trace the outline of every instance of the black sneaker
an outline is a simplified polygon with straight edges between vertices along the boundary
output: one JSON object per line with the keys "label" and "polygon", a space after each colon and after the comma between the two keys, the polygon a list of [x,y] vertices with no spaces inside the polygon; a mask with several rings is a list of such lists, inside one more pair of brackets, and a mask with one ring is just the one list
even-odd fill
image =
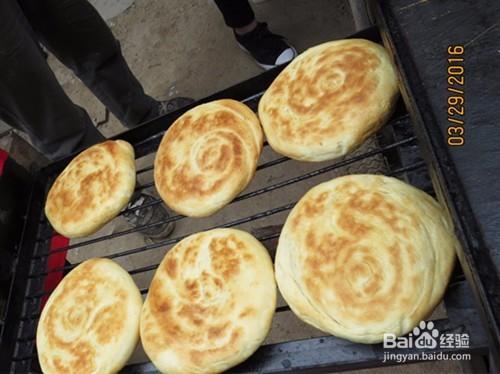
{"label": "black sneaker", "polygon": [[162,116],[182,108],[195,102],[195,100],[191,98],[181,97],[175,97],[175,98],[168,100],[164,101],[160,101],[158,104],[157,113],[158,116]]}
{"label": "black sneaker", "polygon": [[[127,205],[127,210],[124,214],[124,218],[134,227],[138,227],[167,220],[170,216],[162,203],[151,205],[149,205],[157,199],[145,193],[141,193],[133,196],[132,201]],[[140,232],[154,241],[163,239],[169,236],[175,228],[175,222],[171,221],[141,229]],[[137,208],[144,205],[147,205],[143,208]],[[127,211],[132,208],[134,210]]]}
{"label": "black sneaker", "polygon": [[288,43],[282,36],[271,33],[267,27],[267,23],[258,23],[255,29],[248,33],[241,35],[234,32],[235,37],[239,46],[241,48],[252,56],[259,66],[267,70],[288,62],[294,59],[297,55],[295,48]]}

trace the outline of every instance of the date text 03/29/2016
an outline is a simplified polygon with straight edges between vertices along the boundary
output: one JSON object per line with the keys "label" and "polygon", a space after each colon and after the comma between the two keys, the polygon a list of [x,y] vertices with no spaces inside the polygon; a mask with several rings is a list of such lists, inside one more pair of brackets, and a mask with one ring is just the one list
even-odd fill
{"label": "date text 03/29/2016", "polygon": [[465,47],[461,45],[450,45],[447,49],[448,62],[447,67],[447,119],[448,123],[447,134],[447,144],[450,146],[462,146],[465,142],[465,129],[464,125],[465,107],[465,80],[464,57]]}

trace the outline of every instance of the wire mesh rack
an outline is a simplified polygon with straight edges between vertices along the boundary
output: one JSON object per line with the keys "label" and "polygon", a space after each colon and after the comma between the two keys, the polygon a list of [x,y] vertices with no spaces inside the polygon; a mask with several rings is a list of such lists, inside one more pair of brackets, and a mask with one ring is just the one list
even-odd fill
{"label": "wire mesh rack", "polygon": [[[281,228],[287,215],[302,195],[314,185],[337,176],[356,173],[377,173],[397,177],[429,193],[434,194],[426,163],[421,157],[418,142],[413,132],[413,126],[401,102],[392,118],[379,132],[355,152],[340,160],[320,163],[301,163],[276,154],[266,143],[254,178],[250,185],[226,207],[212,217],[201,219],[195,219],[173,214],[167,219],[137,227],[127,226],[122,217],[140,207],[130,208],[124,211],[110,224],[93,236],[55,248],[51,244],[55,235],[42,210],[49,187],[70,159],[53,164],[43,170],[35,177],[13,286],[11,295],[2,345],[3,354],[11,370],[17,372],[40,372],[35,348],[35,332],[42,305],[54,288],[47,288],[47,279],[54,276],[61,277],[87,258],[103,257],[115,260],[131,274],[143,295],[147,295],[149,283],[158,265],[169,248],[190,234],[211,228],[231,227],[249,231],[268,248],[273,258]],[[279,298],[272,329],[264,345],[251,357],[229,372],[294,372],[298,371],[327,372],[384,365],[382,345],[364,345],[329,336],[306,325],[294,317],[286,303]],[[484,354],[487,350],[487,342],[466,281],[458,266],[454,272],[444,299],[443,313],[436,317],[435,324],[441,332],[460,332],[469,334],[470,344],[466,351]],[[134,146],[137,158],[138,191],[147,192],[154,197],[147,207],[163,203],[155,194],[152,178],[152,160],[164,132],[172,122],[188,108],[154,120],[144,126],[119,136]],[[281,69],[275,69],[200,101],[194,105],[221,98],[231,98],[242,101],[255,111],[262,94]],[[176,227],[170,238],[157,242],[145,240],[140,230],[164,224],[175,221]],[[139,349],[123,372],[157,372],[154,367]],[[67,262],[54,265],[50,259],[64,254]],[[461,352],[458,348],[438,348],[427,352]],[[291,330],[283,335],[283,324],[292,325]],[[377,40],[376,32],[372,31],[370,39]],[[404,352],[419,353],[415,348]]]}

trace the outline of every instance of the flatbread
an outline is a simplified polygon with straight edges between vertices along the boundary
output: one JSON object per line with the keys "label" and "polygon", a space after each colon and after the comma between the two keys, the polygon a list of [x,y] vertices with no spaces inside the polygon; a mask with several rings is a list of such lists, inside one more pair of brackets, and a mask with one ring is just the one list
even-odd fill
{"label": "flatbread", "polygon": [[263,145],[263,134],[257,116],[245,105],[234,100],[220,100],[200,105],[188,111],[175,121],[164,135],[156,156],[154,167],[155,185],[161,197],[169,207],[178,213],[193,217],[203,217],[213,214],[228,203],[247,186],[255,173],[258,159]]}
{"label": "flatbread", "polygon": [[180,242],[167,253],[155,274],[141,314],[141,340],[146,353],[160,371],[166,373],[216,373],[226,370],[248,358],[264,340],[270,328],[276,305],[276,288],[271,260],[267,251],[254,237],[245,232],[232,229],[217,229],[192,235]]}
{"label": "flatbread", "polygon": [[264,94],[259,104],[259,116],[268,142],[275,151],[297,160],[308,161],[321,161],[338,158],[352,151],[359,146],[382,126],[392,114],[398,95],[397,76],[391,60],[383,47],[373,42],[362,39],[349,39],[330,42],[310,48],[295,59],[278,76]]}
{"label": "flatbread", "polygon": [[107,259],[94,258],[84,262],[71,271],[61,282],[50,296],[41,314],[37,330],[36,340],[38,355],[42,371],[46,374],[70,374],[74,373],[99,374],[116,373],[124,366],[138,343],[140,313],[142,302],[140,293],[130,275],[116,263]]}
{"label": "flatbread", "polygon": [[284,298],[298,317],[321,330],[355,342],[366,343],[382,342],[384,332],[403,336],[431,313],[443,296],[453,267],[458,242],[454,234],[452,223],[440,205],[426,193],[394,178],[377,175],[351,175],[334,179],[316,186],[307,192],[293,209],[287,219],[280,236],[275,261],[275,269],[278,286]]}
{"label": "flatbread", "polygon": [[56,179],[48,194],[45,209],[46,215],[54,229],[59,233],[69,238],[76,238],[86,236],[94,233],[117,215],[128,203],[134,191],[136,178],[135,171],[134,150],[130,144],[121,140],[109,140],[86,149],[76,156]]}

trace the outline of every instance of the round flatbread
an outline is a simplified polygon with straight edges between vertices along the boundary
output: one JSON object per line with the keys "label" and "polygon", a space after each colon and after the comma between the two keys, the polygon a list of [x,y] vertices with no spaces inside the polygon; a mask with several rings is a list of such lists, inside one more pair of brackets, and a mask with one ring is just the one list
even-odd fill
{"label": "round flatbread", "polygon": [[138,343],[140,312],[142,304],[141,295],[130,275],[117,264],[110,260],[95,258],[84,262],[71,271],[60,283],[49,298],[41,314],[36,335],[37,352],[42,370],[45,374],[65,374],[80,373],[97,374],[116,373],[124,366]]}
{"label": "round flatbread", "polygon": [[378,130],[392,114],[398,94],[396,73],[388,54],[381,45],[362,39],[350,39],[325,43],[309,49],[300,55],[285,68],[266,91],[259,104],[259,116],[268,142],[275,151],[294,159],[305,161],[320,161],[337,158],[350,152],[363,143],[365,139]]}
{"label": "round flatbread", "polygon": [[280,237],[275,262],[276,279],[281,293],[297,316],[306,322],[333,335],[361,343],[376,343],[382,341],[384,333],[404,335],[431,313],[443,296],[453,267],[457,242],[451,222],[443,213],[442,207],[426,193],[394,178],[376,175],[352,175],[334,179],[314,187],[301,199],[288,216]]}
{"label": "round flatbread", "polygon": [[224,371],[248,358],[264,340],[270,328],[276,305],[276,288],[271,260],[267,251],[254,237],[245,232],[232,229],[216,229],[192,235],[180,242],[167,253],[155,274],[141,314],[141,340],[145,351],[156,367],[166,374],[215,373]]}
{"label": "round flatbread", "polygon": [[200,105],[184,113],[165,133],[157,153],[154,166],[155,185],[161,197],[170,208],[181,214],[194,217],[202,217],[210,215],[223,207],[245,188],[254,175],[263,144],[263,134],[257,116],[245,105],[233,100],[220,100]]}
{"label": "round flatbread", "polygon": [[47,197],[45,208],[46,215],[55,230],[59,233],[69,238],[76,238],[90,235],[98,230],[117,215],[128,203],[134,191],[136,178],[135,173],[134,148],[128,143],[121,140],[113,141],[109,140],[91,147],[82,152],[74,158],[57,178],[50,190]]}

